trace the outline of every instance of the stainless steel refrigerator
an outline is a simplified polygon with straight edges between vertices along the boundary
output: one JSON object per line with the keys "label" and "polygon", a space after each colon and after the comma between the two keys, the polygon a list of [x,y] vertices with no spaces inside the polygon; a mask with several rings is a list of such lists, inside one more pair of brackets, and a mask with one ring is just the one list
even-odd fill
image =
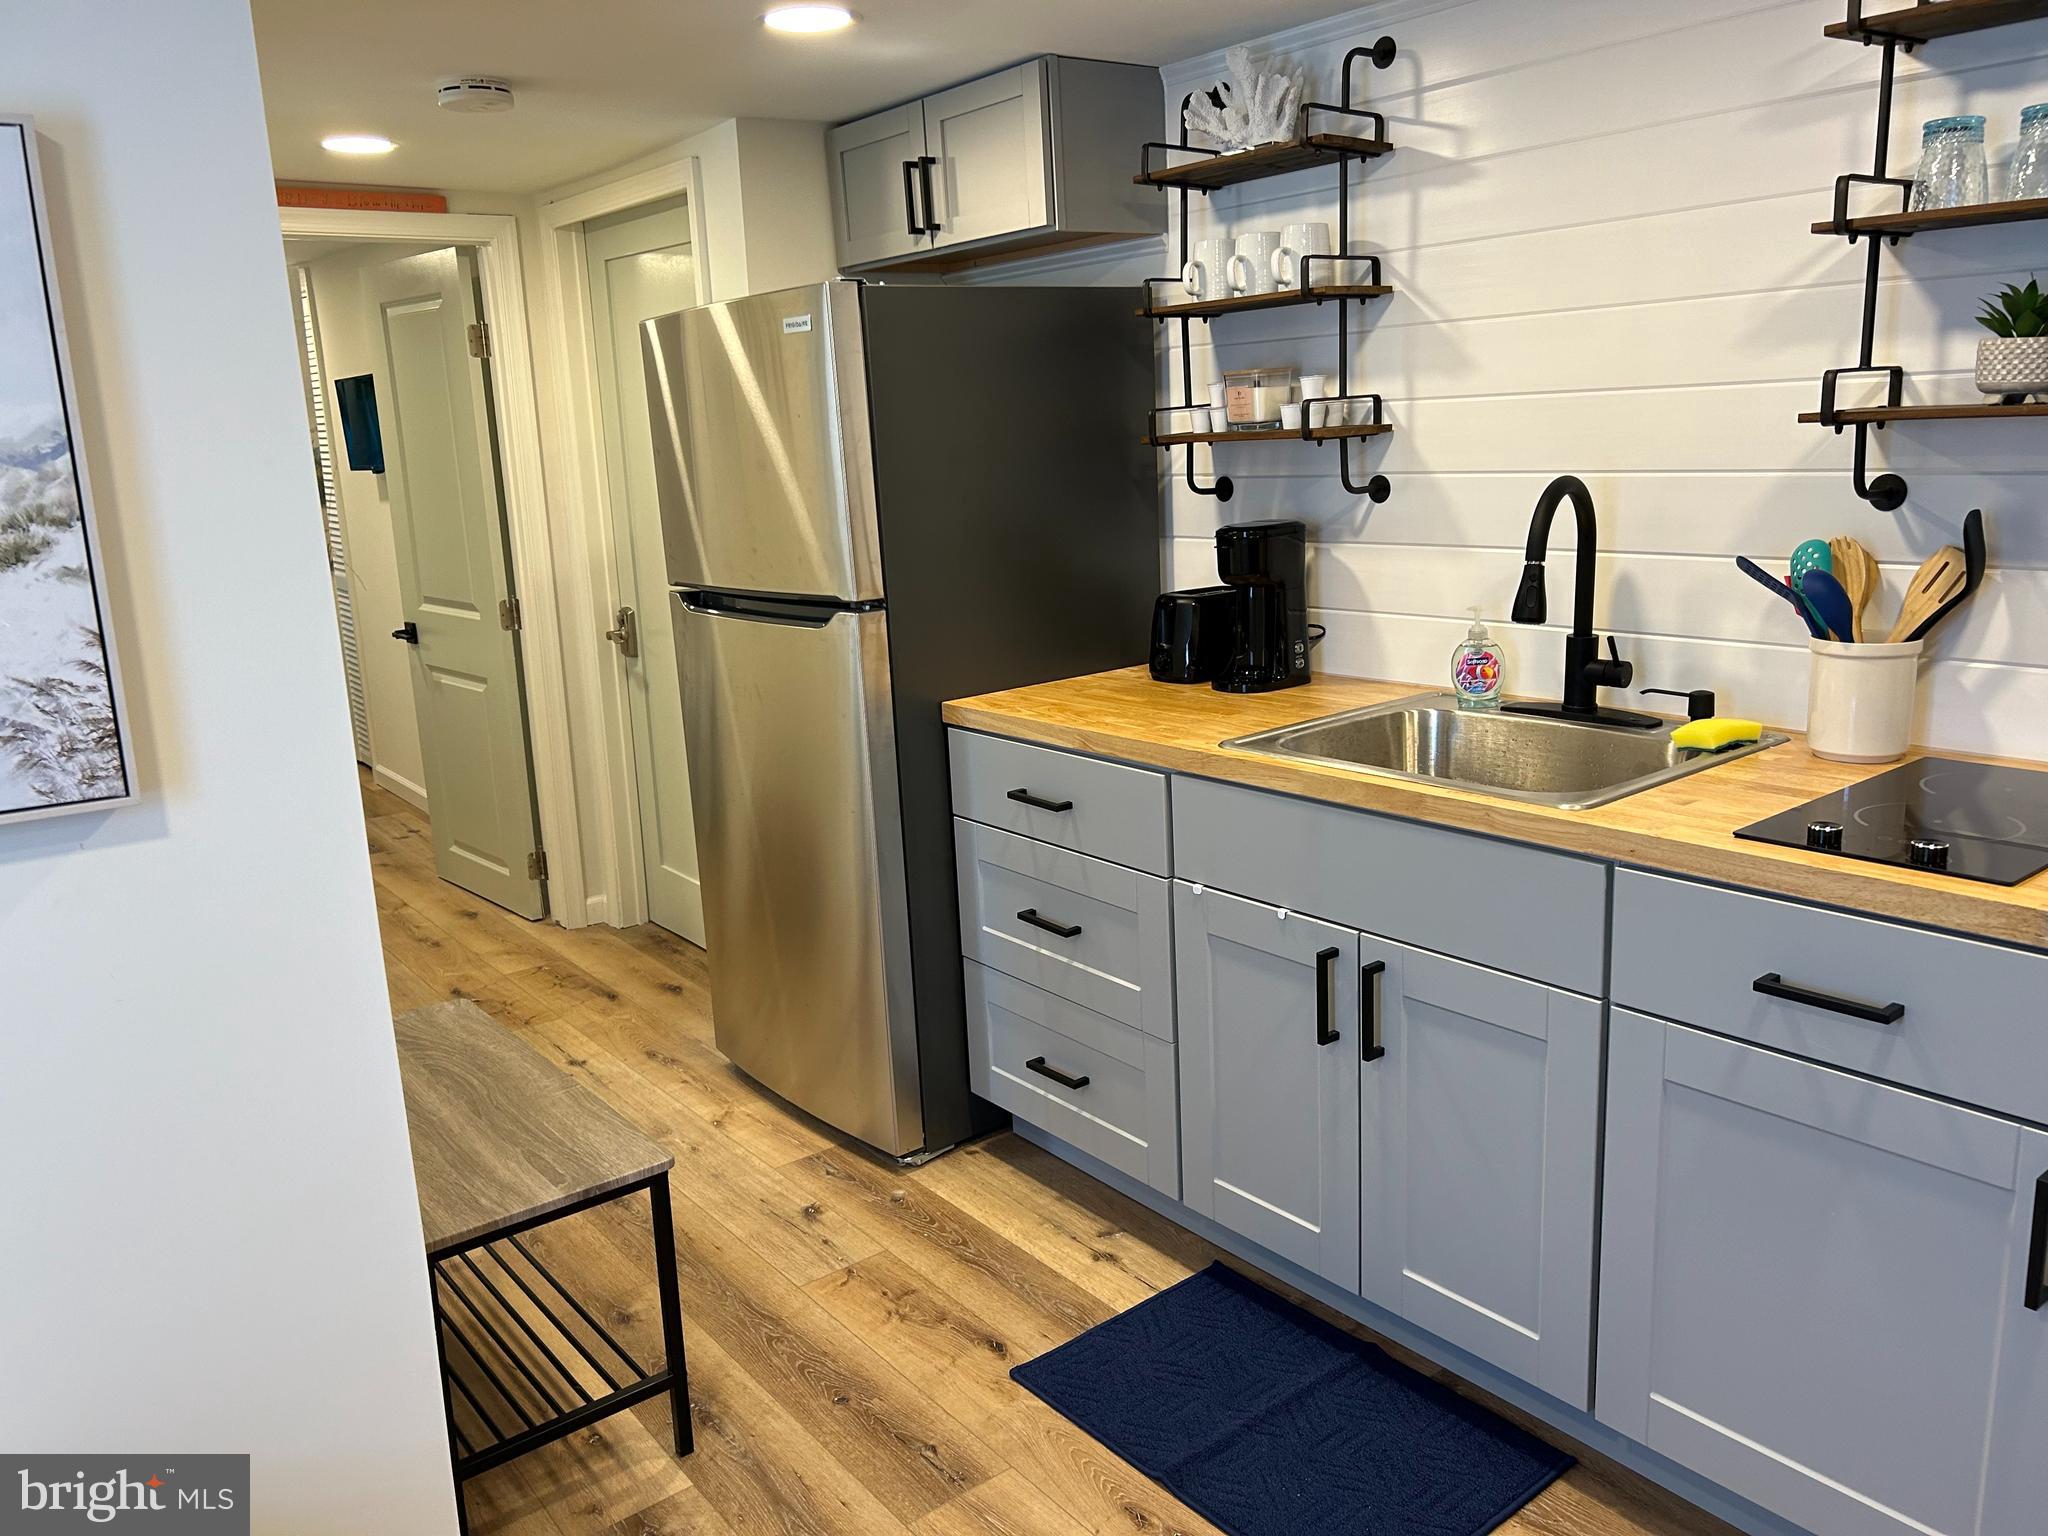
{"label": "stainless steel refrigerator", "polygon": [[1152,339],[1129,290],[874,286],[838,281],[701,307],[646,322],[643,339],[705,908],[717,1045],[747,1075],[828,1123],[898,1157],[942,1149],[1000,1120],[969,1093],[945,737],[938,706],[948,698],[1142,661],[1161,564],[1157,471],[1141,439],[1152,394]]}

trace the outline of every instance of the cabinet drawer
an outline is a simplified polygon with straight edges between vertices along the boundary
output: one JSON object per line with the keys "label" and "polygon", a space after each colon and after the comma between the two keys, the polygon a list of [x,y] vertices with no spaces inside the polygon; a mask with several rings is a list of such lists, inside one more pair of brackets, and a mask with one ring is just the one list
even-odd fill
{"label": "cabinet drawer", "polygon": [[1170,874],[1166,776],[1085,756],[956,729],[949,731],[953,809],[958,816],[1159,875]]}
{"label": "cabinet drawer", "polygon": [[1174,1046],[970,960],[964,964],[968,1019],[970,1080],[974,1092],[1174,1199],[1180,1192]]}
{"label": "cabinet drawer", "polygon": [[[2048,1120],[2048,1028],[2041,1002],[2048,993],[2048,956],[1633,870],[1622,870],[1615,884],[1613,999],[1621,1005],[2031,1120]],[[1892,1022],[1841,1009],[1878,1013],[1900,1009]],[[1757,990],[1760,981],[1797,994]]]}
{"label": "cabinet drawer", "polygon": [[956,855],[961,887],[962,952],[966,956],[1163,1039],[1172,1039],[1171,940],[1167,881],[965,820],[955,819]]}
{"label": "cabinet drawer", "polygon": [[1178,775],[1172,783],[1175,875],[1594,997],[1603,995],[1608,867],[1603,863],[1360,811]]}

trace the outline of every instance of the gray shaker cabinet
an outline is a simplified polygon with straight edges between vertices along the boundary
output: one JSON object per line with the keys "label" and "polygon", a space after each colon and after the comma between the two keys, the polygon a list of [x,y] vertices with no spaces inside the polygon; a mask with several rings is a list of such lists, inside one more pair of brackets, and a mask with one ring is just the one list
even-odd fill
{"label": "gray shaker cabinet", "polygon": [[1193,1209],[1329,1281],[1356,1290],[1359,1270],[1359,937],[1357,932],[1177,880],[1173,890],[1181,1091],[1183,1201]]}
{"label": "gray shaker cabinet", "polygon": [[1365,935],[1359,946],[1368,1035],[1362,1055],[1362,1296],[1576,1407],[1589,1407],[1602,1021],[1599,1002],[1447,957]]}
{"label": "gray shaker cabinet", "polygon": [[2048,1319],[2028,1275],[2039,1180],[2048,1169],[2048,1135],[2006,1119],[1730,1039],[1615,1008],[1610,1025],[1596,1416],[1624,1434],[1809,1529],[1837,1536],[2006,1536],[2043,1529],[2048,1487]]}

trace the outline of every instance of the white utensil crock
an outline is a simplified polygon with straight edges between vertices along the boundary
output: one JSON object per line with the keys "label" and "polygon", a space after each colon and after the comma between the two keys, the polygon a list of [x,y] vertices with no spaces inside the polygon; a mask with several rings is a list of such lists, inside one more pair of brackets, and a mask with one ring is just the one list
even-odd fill
{"label": "white utensil crock", "polygon": [[1807,745],[1816,756],[1835,761],[1872,764],[1896,761],[1908,751],[1924,642],[1857,644],[1810,638],[1811,654]]}

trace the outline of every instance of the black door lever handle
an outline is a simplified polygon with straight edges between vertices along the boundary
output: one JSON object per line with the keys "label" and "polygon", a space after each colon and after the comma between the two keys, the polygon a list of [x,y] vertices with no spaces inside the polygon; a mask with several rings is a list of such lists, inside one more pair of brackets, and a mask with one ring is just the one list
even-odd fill
{"label": "black door lever handle", "polygon": [[392,638],[400,640],[416,647],[420,642],[418,627],[415,621],[407,621],[401,626],[391,632]]}

